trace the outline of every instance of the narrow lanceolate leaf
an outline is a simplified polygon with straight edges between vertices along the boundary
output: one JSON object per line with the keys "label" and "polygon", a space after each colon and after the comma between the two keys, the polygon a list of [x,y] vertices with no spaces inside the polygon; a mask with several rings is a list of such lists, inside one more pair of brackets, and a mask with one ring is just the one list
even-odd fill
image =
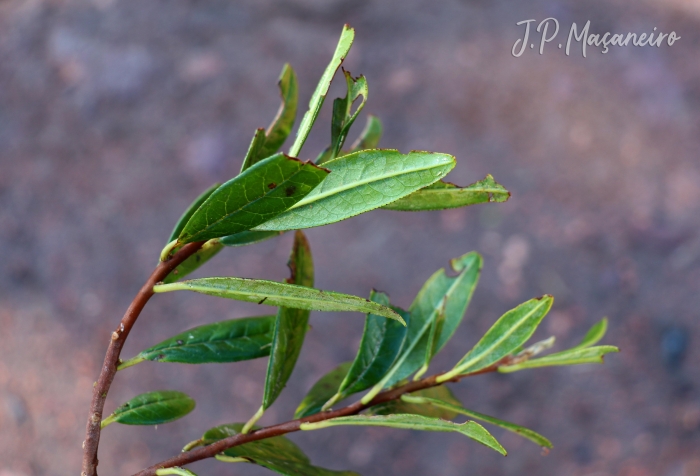
{"label": "narrow lanceolate leaf", "polygon": [[603,318],[603,319],[594,325],[586,334],[582,340],[581,343],[569,350],[586,348],[592,346],[601,340],[605,335],[607,331],[608,322],[607,318]]}
{"label": "narrow lanceolate leaf", "polygon": [[[368,410],[367,414],[378,415],[401,414],[414,414],[446,420],[452,420],[459,414],[451,410],[431,405],[418,404],[400,399],[373,406]],[[454,395],[446,385],[442,385],[418,391],[410,394],[411,396],[434,399],[445,402],[450,403],[459,407],[461,403]]]}
{"label": "narrow lanceolate leaf", "polygon": [[540,358],[528,360],[524,362],[513,365],[501,366],[498,369],[499,372],[506,373],[514,372],[519,370],[551,366],[560,366],[584,364],[595,363],[603,363],[603,356],[608,353],[620,352],[618,348],[614,346],[605,345],[603,346],[598,346],[582,348],[576,348],[544,356]]}
{"label": "narrow lanceolate leaf", "polygon": [[[225,450],[220,461],[227,461],[227,457],[232,461],[244,461],[258,465],[283,475],[294,476],[359,476],[355,473],[348,471],[335,471],[313,466],[307,457],[298,446],[283,436],[279,436],[251,442]],[[203,443],[208,445],[225,438],[240,434],[244,424],[236,423],[224,425],[210,429],[202,437]]]}
{"label": "narrow lanceolate leaf", "polygon": [[539,298],[532,299],[505,313],[487,332],[472,350],[468,352],[452,370],[438,378],[438,381],[445,381],[457,375],[478,371],[497,362],[511,353],[526,342],[532,335],[541,321],[548,312],[553,302],[553,297],[548,294]]}
{"label": "narrow lanceolate leaf", "polygon": [[392,367],[383,378],[362,400],[366,403],[384,388],[391,386],[415,372],[425,364],[426,353],[430,342],[430,332],[434,322],[444,305],[444,323],[433,355],[439,351],[453,335],[465,313],[479,278],[482,262],[482,257],[478,253],[472,252],[450,261],[453,270],[459,274],[453,277],[447,275],[444,268],[439,270],[428,279],[416,297],[409,310],[411,318],[405,343],[399,356]]}
{"label": "narrow lanceolate leaf", "polygon": [[[347,95],[343,98],[338,98],[334,100],[331,128],[331,140],[330,153],[326,156],[324,156],[322,161],[317,161],[318,164],[335,159],[340,153],[341,149],[345,142],[348,133],[352,125],[367,101],[368,91],[367,83],[364,75],[354,79],[348,71],[343,71],[346,80],[347,88]],[[353,114],[352,111],[353,104],[361,96],[362,100]]]}
{"label": "narrow lanceolate leaf", "polygon": [[290,155],[294,156],[298,155],[317,117],[327,94],[333,77],[348,53],[354,40],[354,29],[344,25],[339,41],[330,63],[327,66],[309,102],[309,109],[303,117],[299,127],[295,141],[290,150]]}
{"label": "narrow lanceolate leaf", "polygon": [[296,113],[298,93],[296,76],[293,70],[289,64],[285,64],[278,82],[282,102],[280,107],[276,116],[266,131],[262,129],[257,130],[242,166],[241,172],[261,160],[270,156],[278,151],[288,136],[293,126]]}
{"label": "narrow lanceolate leaf", "polygon": [[199,250],[189,257],[179,265],[163,280],[163,283],[170,283],[178,281],[191,273],[200,267],[216,255],[225,246],[217,239],[213,239],[206,242]]}
{"label": "narrow lanceolate leaf", "polygon": [[131,425],[155,425],[176,420],[190,413],[195,408],[195,401],[186,394],[175,391],[156,391],[142,394],[137,396],[120,406],[108,417],[102,421],[101,426],[104,427],[113,422]]}
{"label": "narrow lanceolate leaf", "polygon": [[510,197],[510,193],[501,185],[496,182],[491,175],[487,175],[485,179],[465,187],[460,187],[448,182],[441,181],[428,186],[383,207],[385,209],[400,211],[418,211],[454,208],[489,202],[506,202]]}
{"label": "narrow lanceolate leaf", "polygon": [[219,239],[219,241],[222,245],[232,247],[244,246],[255,243],[267,240],[283,234],[283,232],[273,231],[245,231],[231,235],[225,236]]}
{"label": "narrow lanceolate leaf", "polygon": [[194,213],[182,230],[177,241],[181,244],[198,241],[204,241],[245,231],[259,225],[283,212],[304,197],[326,177],[329,171],[282,154],[276,154],[255,164],[236,177],[227,182],[214,191]]}
{"label": "narrow lanceolate leaf", "polygon": [[336,222],[382,206],[392,202],[438,180],[449,172],[455,165],[454,157],[447,154],[413,151],[408,154],[402,154],[395,150],[374,149],[345,155],[323,164],[331,173],[324,181],[303,199],[278,216],[258,226],[257,230],[283,230],[314,227]]}
{"label": "narrow lanceolate leaf", "polygon": [[[350,395],[367,389],[379,382],[395,361],[401,350],[407,334],[407,327],[394,320],[389,320],[377,315],[369,314],[366,319],[360,347],[351,367],[336,393],[323,408],[329,408],[334,404]],[[390,307],[388,296],[382,292],[371,291],[370,300]],[[398,308],[391,306],[395,311],[401,314],[410,328],[410,314]]]}
{"label": "narrow lanceolate leaf", "polygon": [[[306,310],[284,307],[280,307],[277,315],[265,382],[264,393],[262,405],[263,411],[271,406],[283,389],[292,373],[302,347],[309,320],[310,311]],[[314,273],[312,256],[308,242],[302,232],[297,230],[288,264],[292,274],[286,283],[308,287],[312,287],[314,283]]]}
{"label": "narrow lanceolate leaf", "polygon": [[235,362],[253,359],[269,355],[274,327],[275,315],[222,321],[193,328],[157,344],[141,352],[137,356],[122,363],[118,369],[122,369],[146,360],[162,362],[173,362],[193,364]]}
{"label": "narrow lanceolate leaf", "polygon": [[404,402],[415,405],[432,407],[463,415],[495,425],[517,434],[543,447],[549,448],[553,447],[552,443],[546,438],[538,433],[524,427],[464,408],[458,403],[444,401],[440,399],[419,396],[415,393],[408,395],[403,395],[400,399]]}
{"label": "narrow lanceolate leaf", "polygon": [[349,153],[357,152],[357,151],[377,148],[379,142],[382,136],[383,128],[381,121],[374,115],[369,115],[365,127],[356,141],[352,145]]}
{"label": "narrow lanceolate leaf", "polygon": [[360,415],[336,418],[314,423],[301,423],[300,430],[313,430],[342,425],[367,426],[378,426],[426,431],[453,432],[458,432],[506,456],[507,452],[489,432],[476,422],[470,421],[460,424],[439,419],[409,414],[395,414],[383,416],[368,416]]}
{"label": "narrow lanceolate leaf", "polygon": [[213,277],[182,281],[177,283],[157,285],[153,287],[154,292],[158,293],[181,290],[187,290],[219,297],[274,306],[281,306],[299,309],[327,311],[352,311],[365,313],[369,312],[403,322],[402,317],[390,308],[381,305],[356,296],[304,287],[296,285],[264,280],[230,277]]}
{"label": "narrow lanceolate leaf", "polygon": [[341,383],[347,374],[352,362],[345,362],[323,376],[315,383],[299,405],[295,411],[294,418],[300,418],[320,412],[324,404],[337,393]]}
{"label": "narrow lanceolate leaf", "polygon": [[179,219],[171,233],[169,238],[168,243],[176,239],[192,216],[195,212],[218,187],[222,184],[216,183],[215,184],[198,196],[186,210]]}

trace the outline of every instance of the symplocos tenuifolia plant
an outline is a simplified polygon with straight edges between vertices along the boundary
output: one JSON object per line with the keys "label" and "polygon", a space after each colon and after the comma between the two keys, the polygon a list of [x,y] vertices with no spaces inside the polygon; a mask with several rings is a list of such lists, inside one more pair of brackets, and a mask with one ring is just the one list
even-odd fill
{"label": "symplocos tenuifolia plant", "polygon": [[[211,457],[226,463],[245,462],[256,464],[283,475],[356,475],[349,471],[334,471],[313,466],[302,450],[282,435],[290,432],[320,430],[329,426],[354,425],[460,433],[504,455],[506,451],[477,420],[514,432],[544,448],[551,448],[550,440],[532,430],[465,408],[445,385],[468,377],[491,372],[513,372],[531,368],[603,362],[603,354],[619,351],[615,346],[595,345],[606,333],[607,320],[599,321],[574,348],[534,358],[554,344],[554,337],[525,347],[528,340],[551,307],[554,297],[547,295],[527,301],[502,315],[470,351],[449,371],[425,376],[432,358],[444,347],[462,320],[478,280],[483,259],[473,251],[450,261],[453,277],[441,268],[425,282],[407,311],[392,305],[386,293],[371,291],[368,299],[314,288],[314,268],[309,244],[300,229],[331,224],[377,208],[404,211],[435,210],[508,200],[510,193],[490,176],[463,188],[442,180],[455,165],[455,158],[448,154],[376,148],[383,130],[380,121],[371,115],[357,141],[347,150],[343,148],[349,129],[363,108],[368,96],[367,80],[343,70],[348,95],[333,101],[330,145],[312,162],[297,159],[327,95],[331,81],[349,51],[354,38],[354,30],[346,25],[331,61],[312,96],[288,155],[278,152],[294,125],[297,105],[297,86],[295,72],[286,64],[278,81],[283,103],[269,128],[256,130],[238,175],[221,185],[215,184],[196,199],[177,223],[155,269],[132,302],[112,336],[100,374],[94,388],[83,449],[82,476],[96,476],[100,431],[109,424],[156,425],[179,419],[194,410],[195,401],[179,391],[155,391],[139,394],[103,418],[104,403],[116,373],[144,361],[196,364],[233,362],[269,357],[261,408],[246,422],[224,424],[207,430],[173,457],[137,472],[138,476],[194,474],[182,466]],[[290,421],[260,428],[255,425],[284,389],[302,348],[311,310],[365,312],[365,329],[354,361],[338,365],[311,388]],[[154,294],[182,290],[277,307],[277,314],[222,321],[196,327],[161,342],[128,359],[120,359],[121,348],[144,306]],[[181,280],[226,247],[245,246],[268,239],[296,229],[289,264],[291,275],[284,283],[237,277],[215,277]],[[338,405],[353,395],[366,391],[362,398],[345,406]],[[453,422],[460,415],[470,419],[463,423]]]}

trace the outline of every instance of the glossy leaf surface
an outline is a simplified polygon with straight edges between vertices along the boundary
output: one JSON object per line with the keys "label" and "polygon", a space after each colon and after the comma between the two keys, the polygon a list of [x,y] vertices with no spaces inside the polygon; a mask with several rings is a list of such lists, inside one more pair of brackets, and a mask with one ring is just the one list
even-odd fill
{"label": "glossy leaf surface", "polygon": [[382,208],[399,211],[415,211],[436,210],[460,207],[489,202],[506,202],[510,197],[510,193],[501,185],[496,182],[491,175],[487,175],[485,179],[462,188],[451,183],[442,181],[434,183],[396,201],[386,205]]}
{"label": "glossy leaf surface", "polygon": [[431,407],[445,410],[455,414],[460,414],[495,425],[517,434],[543,447],[549,448],[553,447],[552,443],[546,438],[538,433],[524,427],[464,408],[460,403],[448,402],[438,398],[432,398],[411,394],[402,396],[401,400],[409,404],[417,405],[423,407]]}
{"label": "glossy leaf surface", "polygon": [[191,329],[166,340],[139,353],[133,360],[141,361],[146,360],[164,362],[173,362],[193,364],[234,362],[253,359],[269,355],[276,316],[265,316],[228,320],[200,326]]}
{"label": "glossy leaf surface", "polygon": [[[311,465],[309,459],[298,446],[283,436],[278,436],[248,443],[225,450],[223,454],[232,458],[242,458],[246,461],[259,465],[283,475],[296,476],[357,476],[355,472],[329,470]],[[208,445],[226,437],[233,436],[241,433],[243,424],[237,423],[212,428],[203,434],[203,442]]]}
{"label": "glossy leaf surface", "polygon": [[195,212],[206,200],[221,184],[215,182],[215,184],[198,196],[186,210],[179,219],[171,233],[168,242],[175,241],[187,223]]}
{"label": "glossy leaf surface", "polygon": [[113,422],[131,425],[156,425],[176,420],[190,413],[196,407],[193,399],[184,393],[175,391],[157,391],[142,394],[137,396],[120,406],[108,417],[102,423],[103,427]]}
{"label": "glossy leaf surface", "polygon": [[489,432],[476,422],[471,421],[461,424],[457,424],[452,422],[439,419],[410,414],[394,414],[383,416],[368,416],[360,415],[336,418],[314,423],[301,423],[300,430],[313,430],[342,425],[365,426],[377,426],[426,431],[451,432],[458,432],[506,456],[507,452]]}
{"label": "glossy leaf surface", "polygon": [[324,291],[297,285],[264,280],[229,277],[213,277],[189,280],[170,284],[155,285],[153,290],[157,293],[181,290],[187,290],[219,297],[274,306],[291,307],[297,309],[328,311],[352,311],[365,313],[369,312],[403,322],[401,316],[389,308],[362,298],[350,295],[328,291]]}
{"label": "glossy leaf surface", "polygon": [[326,68],[309,102],[309,109],[303,117],[299,127],[295,141],[290,150],[290,155],[294,156],[298,155],[318,115],[327,94],[334,75],[351,48],[354,38],[354,29],[345,24],[331,61]]}
{"label": "glossy leaf surface", "polygon": [[411,317],[405,344],[395,363],[385,376],[369,394],[362,399],[365,403],[383,388],[391,386],[415,372],[424,365],[426,354],[430,340],[430,332],[434,322],[444,306],[444,320],[434,353],[438,352],[452,336],[464,316],[479,278],[483,258],[477,253],[471,252],[450,261],[452,269],[459,274],[453,277],[447,275],[444,268],[437,271],[428,279],[419,292],[409,310]]}
{"label": "glossy leaf surface", "polygon": [[[414,414],[446,420],[453,420],[458,414],[457,412],[444,408],[432,405],[417,404],[400,399],[395,400],[371,407],[367,413],[377,415],[402,414]],[[450,403],[459,407],[461,403],[454,395],[446,385],[440,385],[409,394],[418,398],[428,398]]]}
{"label": "glossy leaf surface", "polygon": [[320,412],[324,404],[336,394],[350,367],[353,362],[345,362],[323,376],[315,383],[299,405],[295,412],[294,418],[300,418]]}
{"label": "glossy leaf surface", "polygon": [[[350,395],[367,389],[379,382],[384,376],[396,359],[405,341],[408,327],[410,327],[410,316],[407,312],[395,307],[390,307],[397,312],[403,316],[408,325],[403,327],[399,322],[371,314],[367,316],[361,342],[357,356],[339,388],[335,400],[338,401]],[[372,291],[370,300],[386,306],[390,306],[389,297],[383,293]]]}
{"label": "glossy leaf surface", "polygon": [[[338,98],[334,100],[331,127],[331,144],[329,154],[320,161],[316,161],[319,164],[335,158],[340,154],[341,149],[344,144],[350,128],[366,103],[368,94],[368,89],[366,80],[364,75],[354,79],[348,71],[343,71],[347,87],[347,95],[343,98]],[[352,111],[353,103],[360,97],[362,97],[361,101],[353,113]]]}
{"label": "glossy leaf surface", "polygon": [[365,127],[356,141],[352,145],[349,153],[357,152],[357,151],[377,148],[383,132],[383,127],[381,122],[375,115],[368,115],[367,121]]}
{"label": "glossy leaf surface", "polygon": [[389,149],[373,149],[346,155],[324,163],[323,167],[332,172],[323,182],[304,198],[276,217],[258,226],[257,230],[283,230],[314,227],[336,222],[377,208],[396,200],[438,180],[449,172],[456,164],[453,156],[446,154],[416,151],[405,154]]}
{"label": "glossy leaf surface", "polygon": [[507,373],[525,369],[553,366],[561,366],[596,363],[601,364],[604,362],[603,357],[605,354],[619,352],[618,348],[614,346],[606,345],[582,348],[575,348],[560,352],[547,355],[539,358],[528,360],[519,364],[502,366],[498,368],[498,372]]}
{"label": "glossy leaf surface", "polygon": [[520,305],[501,316],[474,347],[460,361],[453,370],[440,377],[438,381],[447,380],[453,376],[477,371],[492,365],[508,355],[521,346],[532,336],[541,321],[551,308],[554,298],[548,294],[539,298],[532,299]]}
{"label": "glossy leaf surface", "polygon": [[[280,307],[277,314],[265,383],[262,410],[269,408],[279,395],[285,386],[294,368],[303,344],[310,314],[309,310]],[[314,272],[312,256],[308,242],[302,231],[296,231],[292,251],[288,264],[292,274],[286,283],[313,288],[314,280]]]}
{"label": "glossy leaf surface", "polygon": [[242,173],[224,184],[214,191],[194,213],[179,235],[178,240],[181,244],[197,241],[204,241],[246,231],[276,216],[302,199],[326,177],[329,172],[310,163],[305,163],[282,154],[277,154],[261,161],[247,169]]}

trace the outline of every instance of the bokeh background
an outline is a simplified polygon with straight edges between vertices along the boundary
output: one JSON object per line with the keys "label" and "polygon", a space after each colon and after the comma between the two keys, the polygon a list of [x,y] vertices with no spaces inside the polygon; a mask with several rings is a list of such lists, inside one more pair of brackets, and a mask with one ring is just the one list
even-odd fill
{"label": "bokeh background", "polygon": [[[365,110],[381,117],[386,127],[382,146],[448,152],[459,158],[450,180],[466,185],[491,173],[513,193],[510,202],[431,213],[375,212],[308,232],[316,263],[318,287],[365,296],[372,287],[389,292],[396,303],[407,307],[425,279],[454,257],[475,249],[485,256],[483,276],[461,329],[433,367],[442,370],[462,356],[500,314],[521,302],[546,292],[556,295],[556,304],[535,337],[556,336],[559,348],[575,343],[590,326],[606,314],[610,319],[609,342],[623,349],[600,366],[554,368],[469,379],[453,387],[466,406],[531,427],[552,439],[556,447],[545,457],[535,445],[495,428],[494,433],[510,451],[507,459],[460,436],[384,429],[335,429],[292,435],[318,465],[373,475],[425,475],[700,476],[700,232],[700,3],[696,0],[538,1],[300,0],[289,1],[173,0],[2,0],[0,8],[0,476],[77,475],[89,399],[111,331],[154,264],[175,220],[198,192],[236,174],[254,129],[268,125],[279,104],[276,80],[284,62],[289,61],[299,74],[301,105],[306,103],[346,21],[356,28],[357,38],[345,68],[367,76],[371,93]],[[247,419],[259,406],[266,360],[234,364],[194,366],[145,363],[117,375],[106,410],[139,393],[164,387],[186,391],[198,400],[197,410],[185,419],[155,428],[112,426],[102,435],[100,475],[125,475],[170,456],[211,425]],[[362,315],[316,313],[291,384],[261,423],[287,420],[311,384],[332,367],[353,357],[363,326]],[[523,31],[517,21],[556,16],[564,36],[572,23],[592,22],[591,32],[675,31],[682,37],[673,47],[614,48],[605,56],[593,47],[586,58],[549,47],[541,57],[532,50],[515,59],[510,48]],[[259,313],[257,306],[175,292],[152,300],[123,351],[125,357],[191,326]],[[291,234],[247,248],[227,249],[197,274],[284,279]],[[200,475],[264,475],[265,469],[209,461],[191,466]],[[329,142],[329,101],[301,156],[311,158]],[[337,83],[328,98],[345,94]]]}

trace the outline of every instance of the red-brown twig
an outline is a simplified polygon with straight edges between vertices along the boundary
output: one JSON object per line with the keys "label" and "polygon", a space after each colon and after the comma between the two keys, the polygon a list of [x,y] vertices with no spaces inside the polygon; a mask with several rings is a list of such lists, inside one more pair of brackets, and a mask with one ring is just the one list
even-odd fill
{"label": "red-brown twig", "polygon": [[209,445],[188,451],[149,467],[135,474],[134,476],[155,476],[158,469],[185,465],[197,461],[213,457],[230,448],[254,441],[283,435],[292,432],[299,431],[301,423],[316,422],[346,416],[355,415],[366,409],[376,405],[398,399],[403,395],[450,382],[456,382],[467,376],[471,376],[495,371],[505,361],[502,361],[472,374],[457,376],[445,382],[436,382],[440,374],[435,375],[411,382],[397,388],[385,391],[379,394],[368,403],[364,404],[360,401],[339,409],[322,412],[306,417],[252,431],[246,434],[239,434],[225,438]]}
{"label": "red-brown twig", "polygon": [[86,430],[86,437],[83,443],[83,459],[81,476],[96,476],[98,461],[97,454],[100,437],[102,414],[106,397],[117,370],[121,350],[130,331],[144,307],[153,294],[153,286],[164,279],[180,264],[186,259],[200,249],[204,242],[196,242],[185,245],[173,256],[169,260],[160,263],[137,294],[124,315],[118,327],[112,334],[111,339],[98,380],[94,385],[93,394]]}

